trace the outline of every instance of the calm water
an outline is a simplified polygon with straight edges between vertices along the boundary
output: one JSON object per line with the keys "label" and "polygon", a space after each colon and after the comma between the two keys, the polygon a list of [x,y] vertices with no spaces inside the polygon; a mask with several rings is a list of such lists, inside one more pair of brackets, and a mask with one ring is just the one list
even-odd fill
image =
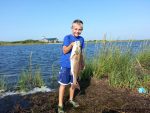
{"label": "calm water", "polygon": [[[46,45],[26,45],[8,46],[0,46],[0,75],[4,75],[7,79],[6,79],[8,84],[15,85],[17,82],[18,78],[23,70],[28,68],[29,66],[30,57],[32,54],[32,68],[34,69],[37,65],[40,67],[44,81],[48,84],[48,78],[49,80],[52,75],[52,72],[54,72],[57,77],[59,69],[60,68],[59,61],[62,51],[62,45],[60,44],[48,44]],[[120,46],[123,51],[125,47],[129,46],[133,49],[131,50],[136,53],[136,52],[140,51],[140,48],[144,46],[143,45],[149,46],[150,44],[150,42],[134,42],[130,43],[126,42],[121,42],[117,43],[113,43],[113,45],[115,45]],[[101,48],[101,44],[94,44],[90,43],[85,45],[85,49],[86,57],[88,58],[92,58],[95,53]],[[52,68],[53,66],[53,70]]]}

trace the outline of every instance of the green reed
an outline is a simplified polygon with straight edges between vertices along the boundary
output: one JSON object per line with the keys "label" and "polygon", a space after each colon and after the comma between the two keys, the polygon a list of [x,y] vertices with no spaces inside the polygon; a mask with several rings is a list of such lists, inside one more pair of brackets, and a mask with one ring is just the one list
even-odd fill
{"label": "green reed", "polygon": [[112,53],[112,57],[110,58],[111,60],[111,64],[108,66],[111,67],[110,72],[109,70],[108,78],[110,85],[122,87],[127,87],[132,88],[136,87],[137,83],[137,78],[135,72],[135,70],[133,64],[134,60],[132,55],[130,51],[123,53],[122,54],[121,50],[115,50],[114,48],[114,53]]}
{"label": "green reed", "polygon": [[[112,42],[108,42],[108,40],[106,43],[102,43],[102,47],[98,49],[94,57],[86,63],[86,68],[83,72],[82,75],[84,75],[83,78],[87,78],[85,77],[91,75],[94,77],[99,79],[103,78],[107,78],[109,82],[110,85],[117,87],[136,88],[142,86],[148,89],[149,91],[150,75],[150,48],[144,49],[143,49],[141,53],[137,54],[133,54],[131,50],[130,50],[132,43],[132,41],[129,42],[126,47],[123,47],[124,51],[121,50],[122,48],[112,44]],[[107,46],[106,44],[107,42]]]}
{"label": "green reed", "polygon": [[50,79],[50,86],[53,90],[54,89],[58,87],[57,78],[58,70],[55,69],[54,64],[53,62],[52,67],[52,75]]}
{"label": "green reed", "polygon": [[7,86],[6,88],[6,78],[2,75],[0,75],[0,90],[6,90]]}
{"label": "green reed", "polygon": [[44,82],[42,78],[41,73],[39,66],[36,66],[34,70],[32,68],[32,52],[31,52],[29,60],[29,68],[27,69],[22,71],[20,76],[19,79],[18,83],[18,87],[20,91],[28,91],[36,87],[40,87],[44,85]]}
{"label": "green reed", "polygon": [[81,71],[80,76],[81,74],[81,79],[88,79],[93,75],[91,63],[90,61],[85,60],[85,69]]}
{"label": "green reed", "polygon": [[135,68],[136,66],[136,72],[138,76],[138,78],[140,82],[140,84],[138,85],[145,87],[149,92],[150,90],[150,47],[145,47],[143,48],[144,50],[138,53],[136,57]]}
{"label": "green reed", "polygon": [[83,69],[80,74],[82,76],[79,78],[83,79],[87,79],[92,76],[92,69],[91,62],[92,60],[91,59],[87,59],[86,55],[87,57],[86,52],[87,50],[86,49],[88,45],[88,42],[86,42],[85,47],[86,48],[82,51],[84,63],[85,65],[84,71]]}

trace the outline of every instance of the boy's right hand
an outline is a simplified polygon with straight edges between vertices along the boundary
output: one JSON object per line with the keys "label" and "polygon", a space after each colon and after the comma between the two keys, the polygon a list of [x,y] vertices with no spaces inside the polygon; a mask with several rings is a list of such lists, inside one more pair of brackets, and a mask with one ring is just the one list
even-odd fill
{"label": "boy's right hand", "polygon": [[73,47],[75,42],[71,42],[73,43],[69,44]]}
{"label": "boy's right hand", "polygon": [[68,46],[63,46],[63,53],[65,54],[69,52],[72,48],[73,47],[75,42],[73,42]]}

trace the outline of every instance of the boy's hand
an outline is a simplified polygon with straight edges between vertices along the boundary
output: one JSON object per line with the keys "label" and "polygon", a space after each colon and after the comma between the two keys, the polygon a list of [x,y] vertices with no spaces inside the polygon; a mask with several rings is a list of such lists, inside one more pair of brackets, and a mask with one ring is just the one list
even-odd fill
{"label": "boy's hand", "polygon": [[73,47],[75,42],[71,42],[73,43],[69,44]]}
{"label": "boy's hand", "polygon": [[73,42],[68,46],[63,46],[63,53],[65,54],[69,52],[72,48],[73,47],[75,42]]}

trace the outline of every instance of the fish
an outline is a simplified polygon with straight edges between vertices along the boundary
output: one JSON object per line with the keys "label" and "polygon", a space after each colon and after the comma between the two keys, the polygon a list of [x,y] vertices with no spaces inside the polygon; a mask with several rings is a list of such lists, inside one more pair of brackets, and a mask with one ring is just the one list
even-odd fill
{"label": "fish", "polygon": [[80,66],[81,60],[81,46],[80,41],[75,41],[73,46],[70,58],[71,68],[71,74],[73,77],[73,88],[76,88],[80,90],[80,88],[79,84],[77,80],[79,76],[81,68],[80,70],[80,68],[81,64]]}

